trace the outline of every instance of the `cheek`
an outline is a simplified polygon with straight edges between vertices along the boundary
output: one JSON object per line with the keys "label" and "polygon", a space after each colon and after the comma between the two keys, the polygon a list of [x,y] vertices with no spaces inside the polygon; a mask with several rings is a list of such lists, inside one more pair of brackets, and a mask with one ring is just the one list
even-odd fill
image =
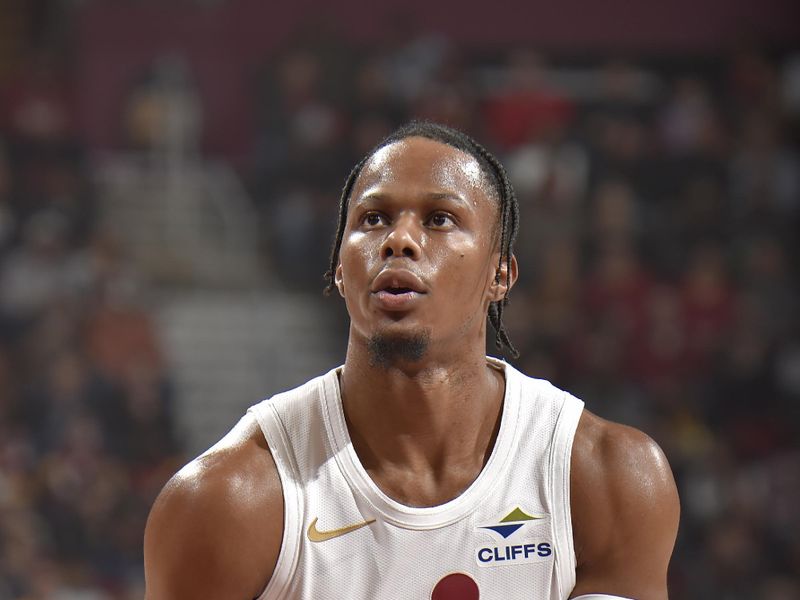
{"label": "cheek", "polygon": [[444,255],[440,264],[446,265],[443,274],[455,289],[454,293],[471,298],[483,295],[486,290],[490,272],[492,272],[491,257],[486,255],[486,250],[484,244],[470,240],[465,242],[449,251],[442,251]]}
{"label": "cheek", "polygon": [[344,237],[339,254],[340,261],[346,278],[352,272],[358,270],[360,265],[363,265],[369,253],[369,245],[367,237],[360,233],[354,233]]}
{"label": "cheek", "polygon": [[369,275],[373,258],[375,253],[374,244],[365,236],[359,232],[345,237],[339,252],[339,261],[341,265],[342,277],[345,293],[345,300],[356,297],[362,291],[369,286]]}

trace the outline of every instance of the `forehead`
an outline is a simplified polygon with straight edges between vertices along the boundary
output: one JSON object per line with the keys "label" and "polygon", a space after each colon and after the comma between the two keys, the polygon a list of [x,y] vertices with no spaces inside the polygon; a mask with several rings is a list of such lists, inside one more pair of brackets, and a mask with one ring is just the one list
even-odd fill
{"label": "forehead", "polygon": [[404,192],[452,192],[474,201],[489,198],[496,199],[496,194],[476,158],[465,152],[447,144],[421,137],[409,137],[380,148],[372,155],[364,166],[354,186],[351,198],[356,197],[372,189],[378,187],[390,192],[395,188]]}

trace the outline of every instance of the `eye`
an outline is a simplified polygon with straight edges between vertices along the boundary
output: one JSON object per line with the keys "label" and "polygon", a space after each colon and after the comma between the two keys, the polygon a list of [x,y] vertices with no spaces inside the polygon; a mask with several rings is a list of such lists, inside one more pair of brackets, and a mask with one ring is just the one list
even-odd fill
{"label": "eye", "polygon": [[446,212],[440,211],[432,214],[428,219],[428,225],[438,229],[444,229],[455,225],[455,220],[453,216]]}
{"label": "eye", "polygon": [[373,228],[378,227],[387,223],[386,216],[378,212],[371,211],[365,213],[362,217],[361,221],[363,225],[367,228]]}

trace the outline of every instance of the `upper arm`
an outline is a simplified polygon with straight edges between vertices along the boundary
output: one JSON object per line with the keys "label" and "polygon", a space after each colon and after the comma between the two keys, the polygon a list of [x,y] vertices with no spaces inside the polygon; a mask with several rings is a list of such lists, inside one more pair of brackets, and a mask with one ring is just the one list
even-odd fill
{"label": "upper arm", "polygon": [[[263,439],[250,434],[233,444],[223,444],[183,468],[164,488],[153,506],[146,526],[144,544],[147,600],[170,600],[216,598],[251,600],[259,595],[270,578],[279,554],[283,527],[283,502],[281,486],[275,465]],[[253,434],[252,425],[248,423],[249,433]]]}
{"label": "upper arm", "polygon": [[571,480],[571,501],[574,537],[577,559],[577,581],[572,596],[593,593],[613,594],[638,600],[665,600],[667,596],[667,571],[677,533],[680,508],[676,486],[668,463],[662,451],[654,441],[638,430],[607,422],[585,411],[578,428],[573,448]]}

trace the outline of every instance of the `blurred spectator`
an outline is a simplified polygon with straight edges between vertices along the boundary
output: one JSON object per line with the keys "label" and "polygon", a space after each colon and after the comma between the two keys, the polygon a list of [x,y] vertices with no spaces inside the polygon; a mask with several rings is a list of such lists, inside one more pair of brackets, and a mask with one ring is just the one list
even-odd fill
{"label": "blurred spectator", "polygon": [[736,298],[728,278],[725,256],[719,247],[708,244],[701,244],[690,255],[681,287],[682,308],[689,335],[688,345],[686,349],[688,357],[698,372],[704,372],[708,362],[721,347],[725,336],[733,322]]}
{"label": "blurred spectator", "polygon": [[588,235],[599,244],[616,241],[632,241],[638,238],[641,220],[636,213],[639,205],[636,200],[634,191],[630,185],[623,180],[608,180],[597,183],[594,197],[591,200]]}
{"label": "blurred spectator", "polygon": [[662,112],[660,125],[662,138],[667,149],[675,154],[716,154],[720,149],[722,134],[721,126],[706,84],[698,78],[688,77],[676,82],[670,100]]}
{"label": "blurred spectator", "polygon": [[124,131],[126,146],[134,149],[170,153],[194,153],[199,148],[202,131],[202,102],[192,82],[188,66],[180,56],[169,55],[158,58],[143,80],[134,87],[127,100],[124,117]]}
{"label": "blurred spectator", "polygon": [[486,103],[482,117],[491,140],[502,149],[511,149],[526,141],[533,141],[545,136],[554,128],[563,128],[574,116],[574,106],[568,97],[548,81],[546,63],[543,56],[530,51],[519,50],[511,54],[506,72],[507,82],[504,88],[491,94]]}
{"label": "blurred spectator", "polygon": [[778,121],[772,115],[760,112],[749,112],[742,115],[740,144],[730,164],[731,172],[731,193],[738,216],[745,219],[754,219],[779,222],[785,218],[795,216],[800,208],[800,163],[796,152],[783,145]]}
{"label": "blurred spectator", "polygon": [[29,62],[19,73],[17,77],[7,84],[0,98],[2,120],[0,124],[5,132],[18,138],[33,142],[50,142],[62,140],[72,137],[77,127],[68,71],[52,50],[38,50],[32,54]]}
{"label": "blurred spectator", "polygon": [[420,33],[408,15],[392,15],[390,22],[391,31],[384,52],[383,68],[390,83],[392,95],[402,103],[410,105],[436,80],[442,66],[447,60],[453,46],[448,37],[434,33]]}
{"label": "blurred spectator", "polygon": [[584,196],[588,182],[589,170],[589,161],[584,146],[567,138],[567,128],[554,123],[544,135],[528,140],[507,154],[505,164],[520,201],[525,203],[536,202],[538,210],[551,210],[560,214],[566,220],[574,220],[580,203]]}
{"label": "blurred spectator", "polygon": [[0,307],[8,316],[22,321],[37,316],[51,299],[67,292],[70,288],[68,280],[68,268],[69,256],[67,244],[68,228],[64,217],[53,210],[35,214],[26,224],[22,233],[22,245],[10,253],[0,268]]}

